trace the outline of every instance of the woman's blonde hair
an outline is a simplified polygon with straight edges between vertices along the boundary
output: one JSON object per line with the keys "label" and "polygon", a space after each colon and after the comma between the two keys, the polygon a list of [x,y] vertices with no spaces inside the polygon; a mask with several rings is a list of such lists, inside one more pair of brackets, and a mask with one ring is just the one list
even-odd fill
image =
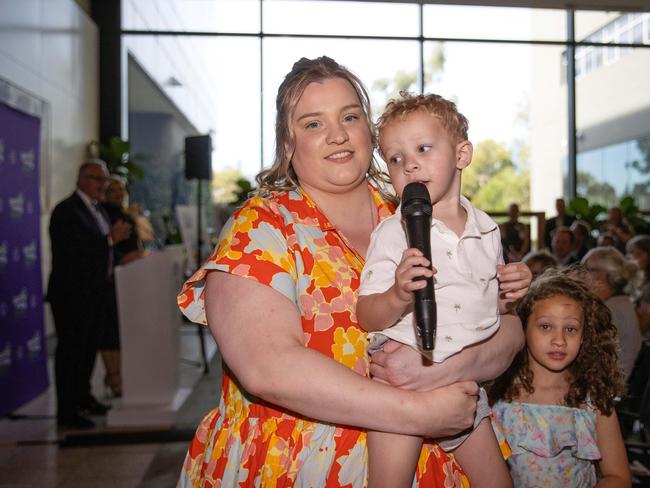
{"label": "woman's blonde hair", "polygon": [[627,260],[619,250],[612,246],[600,246],[592,249],[586,253],[581,262],[584,264],[590,259],[594,260],[605,273],[605,279],[606,283],[616,295],[626,293],[633,297],[636,295],[641,284],[643,276],[637,263],[631,260]]}
{"label": "woman's blonde hair", "polygon": [[[270,168],[261,171],[256,177],[258,187],[257,194],[264,196],[276,191],[284,191],[293,189],[299,186],[299,181],[291,163],[293,155],[288,153],[286,148],[295,145],[295,135],[291,128],[291,118],[298,102],[307,86],[311,83],[333,78],[340,78],[349,82],[358,96],[370,132],[372,147],[376,146],[376,134],[372,123],[369,97],[360,79],[346,68],[327,56],[322,56],[315,59],[302,58],[296,62],[279,87],[276,99],[275,150],[274,162]],[[390,183],[388,175],[380,170],[378,165],[373,156],[369,162],[368,178],[379,190],[383,197],[395,203],[397,199],[385,189]]]}

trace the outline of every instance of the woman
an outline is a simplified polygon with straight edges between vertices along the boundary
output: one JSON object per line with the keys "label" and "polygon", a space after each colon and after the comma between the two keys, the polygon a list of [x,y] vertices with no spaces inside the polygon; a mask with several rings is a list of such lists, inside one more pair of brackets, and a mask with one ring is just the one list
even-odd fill
{"label": "woman", "polygon": [[[423,394],[369,380],[365,335],[358,327],[354,310],[360,274],[372,229],[395,209],[392,199],[380,189],[384,181],[372,158],[373,139],[367,94],[358,78],[331,59],[299,60],[280,86],[277,101],[275,164],[257,177],[261,195],[248,200],[223,229],[217,251],[186,284],[178,300],[182,309],[192,320],[209,324],[225,363],[221,404],[202,421],[187,454],[179,486],[196,486],[364,486],[366,474],[365,428],[433,437],[447,436],[471,425],[477,384],[462,381],[465,369],[477,368],[466,375],[495,376],[505,369],[523,342],[519,322],[505,320],[501,331],[487,343],[461,355],[447,367],[459,370],[426,368],[408,352],[394,346],[378,357],[375,369],[378,378],[408,387],[431,378],[426,385],[449,385]],[[422,452],[416,483],[423,486],[460,486],[463,477],[458,466],[434,445],[428,444]],[[512,267],[502,288],[514,297],[525,293],[531,278],[522,265]]]}
{"label": "woman", "polygon": [[614,247],[609,246],[605,247],[597,247],[587,252],[582,261],[587,274],[587,280],[595,294],[603,300],[612,313],[612,320],[618,331],[621,350],[619,360],[627,380],[632,370],[641,346],[642,338],[639,324],[631,297],[635,292],[640,280],[640,275],[638,266],[635,262],[626,260],[622,254]]}
{"label": "woman", "polygon": [[629,240],[626,245],[626,252],[629,257],[637,262],[640,268],[644,273],[644,285],[650,284],[650,236],[646,235],[638,235]]}

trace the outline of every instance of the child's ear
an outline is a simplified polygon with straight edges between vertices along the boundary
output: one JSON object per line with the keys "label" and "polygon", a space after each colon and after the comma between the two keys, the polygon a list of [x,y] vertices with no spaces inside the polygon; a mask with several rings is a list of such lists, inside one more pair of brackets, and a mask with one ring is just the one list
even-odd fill
{"label": "child's ear", "polygon": [[457,169],[461,170],[467,167],[471,163],[473,152],[473,147],[470,141],[464,140],[457,144],[456,149],[456,160],[457,158],[456,167]]}

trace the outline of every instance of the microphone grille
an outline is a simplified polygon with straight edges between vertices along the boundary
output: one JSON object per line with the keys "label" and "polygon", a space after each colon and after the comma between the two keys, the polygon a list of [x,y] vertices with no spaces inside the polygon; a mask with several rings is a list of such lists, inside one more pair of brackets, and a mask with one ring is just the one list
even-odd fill
{"label": "microphone grille", "polygon": [[430,216],[432,212],[432,208],[430,196],[427,188],[423,183],[417,182],[413,182],[406,185],[402,193],[401,213],[405,217],[423,213]]}

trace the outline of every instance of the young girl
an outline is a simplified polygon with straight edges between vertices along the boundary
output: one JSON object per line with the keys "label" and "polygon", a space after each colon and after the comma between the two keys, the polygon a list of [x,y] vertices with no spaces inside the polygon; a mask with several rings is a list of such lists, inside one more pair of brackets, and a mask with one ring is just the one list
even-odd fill
{"label": "young girl", "polygon": [[[625,449],[614,407],[614,398],[622,392],[622,374],[617,365],[617,336],[608,307],[577,278],[555,270],[548,270],[532,283],[528,294],[516,307],[525,329],[526,345],[506,373],[496,380],[490,389],[490,399],[494,402],[493,415],[499,428],[494,428],[498,437],[505,437],[513,451],[508,461],[515,487],[593,487],[629,487],[631,481]],[[597,476],[596,460],[599,468]]]}

